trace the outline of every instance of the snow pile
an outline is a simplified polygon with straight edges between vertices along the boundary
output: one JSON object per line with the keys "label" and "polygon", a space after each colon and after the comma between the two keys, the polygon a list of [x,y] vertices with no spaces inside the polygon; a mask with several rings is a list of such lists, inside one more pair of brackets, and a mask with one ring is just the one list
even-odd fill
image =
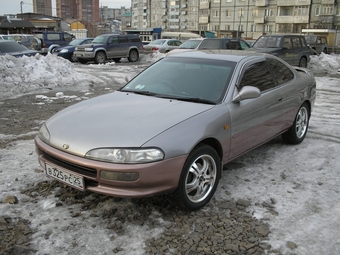
{"label": "snow pile", "polygon": [[340,74],[340,55],[338,54],[326,54],[322,53],[318,56],[311,56],[311,60],[308,64],[308,68],[311,69],[314,74],[314,75],[319,76],[328,75],[332,76],[336,76]]}

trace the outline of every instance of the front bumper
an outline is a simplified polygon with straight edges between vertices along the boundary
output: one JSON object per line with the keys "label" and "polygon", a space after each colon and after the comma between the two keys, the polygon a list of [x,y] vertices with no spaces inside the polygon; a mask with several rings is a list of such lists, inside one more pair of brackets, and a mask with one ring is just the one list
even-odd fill
{"label": "front bumper", "polygon": [[[146,197],[164,193],[171,193],[177,188],[182,169],[188,155],[185,155],[157,162],[141,164],[116,164],[91,160],[70,154],[54,148],[46,144],[36,136],[35,142],[39,163],[45,169],[47,163],[53,164],[77,175],[83,176],[85,183],[85,190],[117,197],[129,197],[133,198]],[[101,171],[109,171],[121,173],[128,172],[135,172],[139,174],[139,179],[133,182],[123,181],[116,181],[103,179],[99,176]]]}
{"label": "front bumper", "polygon": [[82,52],[74,51],[73,55],[78,58],[89,59],[93,59],[95,56],[95,52],[84,52],[86,51]]}

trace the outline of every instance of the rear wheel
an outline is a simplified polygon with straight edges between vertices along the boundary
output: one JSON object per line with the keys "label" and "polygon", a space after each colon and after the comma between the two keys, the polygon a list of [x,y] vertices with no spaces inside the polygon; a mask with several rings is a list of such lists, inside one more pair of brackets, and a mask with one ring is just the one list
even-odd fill
{"label": "rear wheel", "polygon": [[306,68],[307,66],[307,59],[304,57],[303,57],[300,59],[299,66],[300,67]]}
{"label": "rear wheel", "polygon": [[95,64],[101,64],[105,63],[106,59],[106,56],[104,52],[97,52],[94,59]]}
{"label": "rear wheel", "polygon": [[298,144],[302,142],[306,136],[309,124],[309,106],[305,102],[300,108],[298,111],[293,124],[290,128],[289,130],[288,130],[284,133],[282,135],[283,140],[291,144]]}
{"label": "rear wheel", "polygon": [[215,150],[210,146],[206,145],[202,145],[193,150],[189,155],[183,167],[178,187],[174,193],[170,195],[175,204],[183,208],[190,210],[196,210],[207,204],[213,196],[217,187],[221,174],[221,164],[219,156]]}
{"label": "rear wheel", "polygon": [[129,60],[131,62],[136,62],[138,60],[139,56],[137,51],[135,50],[131,50],[129,53],[128,61]]}

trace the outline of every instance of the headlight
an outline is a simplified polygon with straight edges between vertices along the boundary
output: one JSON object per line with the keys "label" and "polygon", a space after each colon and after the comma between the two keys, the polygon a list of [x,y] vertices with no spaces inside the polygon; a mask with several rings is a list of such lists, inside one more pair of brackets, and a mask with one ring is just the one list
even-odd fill
{"label": "headlight", "polygon": [[68,49],[63,49],[60,51],[60,53],[64,53],[68,52]]}
{"label": "headlight", "polygon": [[85,48],[85,50],[86,52],[93,51],[93,48]]}
{"label": "headlight", "polygon": [[39,131],[39,134],[38,135],[41,140],[48,144],[49,144],[50,138],[50,134],[47,128],[45,122],[41,127]]}
{"label": "headlight", "polygon": [[85,156],[86,158],[101,161],[116,163],[125,163],[129,164],[144,163],[153,162],[161,160],[164,158],[164,153],[159,149],[154,148],[142,149],[134,149],[112,148],[102,148],[100,149],[94,149],[87,152]]}

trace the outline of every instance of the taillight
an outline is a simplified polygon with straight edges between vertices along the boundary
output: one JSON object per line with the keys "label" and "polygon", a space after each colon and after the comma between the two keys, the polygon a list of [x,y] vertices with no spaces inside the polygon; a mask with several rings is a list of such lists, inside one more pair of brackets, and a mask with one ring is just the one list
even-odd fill
{"label": "taillight", "polygon": [[42,42],[42,48],[47,48],[46,43],[44,42]]}
{"label": "taillight", "polygon": [[154,47],[151,49],[157,51],[159,48],[158,47]]}

